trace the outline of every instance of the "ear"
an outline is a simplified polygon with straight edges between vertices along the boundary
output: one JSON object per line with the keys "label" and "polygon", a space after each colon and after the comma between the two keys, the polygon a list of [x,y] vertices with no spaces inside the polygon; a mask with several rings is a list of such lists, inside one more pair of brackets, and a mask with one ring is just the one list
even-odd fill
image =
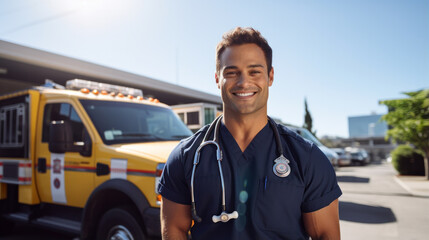
{"label": "ear", "polygon": [[219,77],[217,72],[215,72],[215,76],[216,84],[218,88],[219,90],[220,88],[219,81]]}
{"label": "ear", "polygon": [[272,67],[269,74],[269,87],[271,87],[274,79],[274,67]]}

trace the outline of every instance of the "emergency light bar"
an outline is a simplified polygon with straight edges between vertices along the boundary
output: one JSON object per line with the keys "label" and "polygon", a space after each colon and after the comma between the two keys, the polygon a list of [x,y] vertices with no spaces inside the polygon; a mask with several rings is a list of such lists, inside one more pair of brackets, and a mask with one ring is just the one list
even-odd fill
{"label": "emergency light bar", "polygon": [[101,83],[85,80],[78,79],[74,79],[72,80],[68,80],[66,83],[66,89],[77,90],[79,90],[85,88],[91,91],[93,90],[100,91],[104,90],[104,91],[117,93],[115,94],[121,93],[126,96],[128,95],[133,96],[139,96],[143,97],[143,93],[142,90],[138,89],[121,86],[103,83]]}

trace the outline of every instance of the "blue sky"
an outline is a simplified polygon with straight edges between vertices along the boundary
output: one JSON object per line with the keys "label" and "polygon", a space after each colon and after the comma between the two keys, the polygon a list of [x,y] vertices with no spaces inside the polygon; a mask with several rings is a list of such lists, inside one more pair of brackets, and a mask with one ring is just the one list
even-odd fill
{"label": "blue sky", "polygon": [[268,114],[294,125],[302,125],[304,120],[304,97],[308,100],[309,109],[313,118],[313,125],[319,137],[325,135],[348,137],[347,117],[374,113],[383,114],[387,112],[386,106],[377,104],[379,100],[404,97],[401,93],[429,87],[429,1],[409,0],[328,0],[324,1],[288,0],[239,0],[235,1],[159,0],[0,0],[0,39],[142,75],[210,93],[220,95],[214,80],[215,63],[214,59],[215,47],[224,32],[238,26],[251,26],[261,31],[273,49],[274,83],[270,90]]}

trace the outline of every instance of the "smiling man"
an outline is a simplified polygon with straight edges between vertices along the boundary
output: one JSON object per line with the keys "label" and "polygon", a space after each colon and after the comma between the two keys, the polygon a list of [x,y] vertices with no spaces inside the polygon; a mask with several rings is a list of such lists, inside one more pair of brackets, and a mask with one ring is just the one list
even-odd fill
{"label": "smiling man", "polygon": [[216,50],[216,71],[215,78],[223,100],[223,116],[215,120],[210,127],[205,126],[193,136],[182,141],[171,154],[166,164],[158,189],[162,196],[161,213],[161,225],[163,239],[187,239],[189,233],[196,239],[309,239],[340,239],[338,204],[338,198],[341,194],[332,166],[323,153],[313,144],[305,140],[284,126],[276,124],[267,114],[267,101],[274,78],[274,70],[272,66],[272,49],[259,32],[251,28],[237,28],[224,35]]}

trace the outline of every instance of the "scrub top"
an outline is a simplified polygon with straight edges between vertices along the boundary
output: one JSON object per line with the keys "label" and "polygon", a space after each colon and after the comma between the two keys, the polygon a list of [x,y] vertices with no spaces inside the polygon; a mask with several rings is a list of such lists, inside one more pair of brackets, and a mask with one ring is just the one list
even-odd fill
{"label": "scrub top", "polygon": [[[277,147],[273,131],[269,123],[258,133],[243,153],[232,135],[222,122],[220,128],[219,141],[223,156],[222,167],[225,185],[226,203],[226,212],[230,213],[237,210],[240,218],[231,220],[226,223],[221,222],[213,223],[212,216],[222,213],[222,190],[216,154],[216,147],[211,144],[204,147],[200,154],[200,161],[196,168],[194,183],[194,191],[197,215],[202,218],[202,222],[194,224],[191,229],[192,239],[308,239],[302,220],[302,213],[315,211],[327,206],[342,194],[337,182],[335,172],[330,162],[317,146],[282,125],[277,125],[282,143],[284,155],[290,162],[291,171],[289,176],[282,178],[275,175],[273,171],[274,160],[278,157]],[[190,138],[181,141],[171,154],[165,166],[160,182],[158,190],[162,196],[177,203],[191,205],[191,177],[194,155],[208,129],[207,125]]]}

